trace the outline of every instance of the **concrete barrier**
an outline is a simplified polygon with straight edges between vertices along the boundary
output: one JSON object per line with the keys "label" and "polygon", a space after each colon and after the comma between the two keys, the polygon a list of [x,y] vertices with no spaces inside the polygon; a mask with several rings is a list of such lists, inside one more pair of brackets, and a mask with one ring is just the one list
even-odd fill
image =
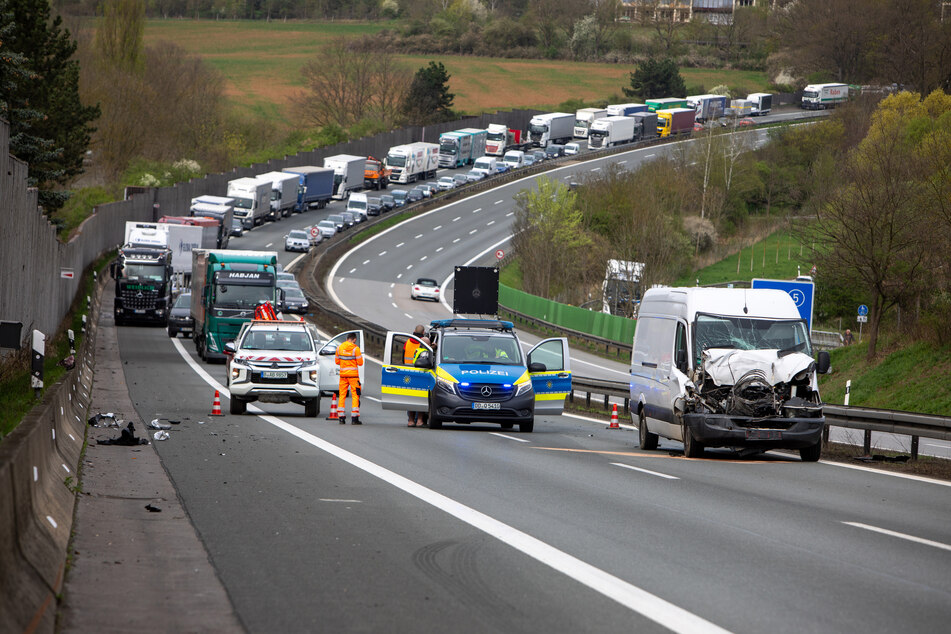
{"label": "concrete barrier", "polygon": [[[47,389],[43,399],[0,444],[0,632],[54,632],[58,594],[62,588],[76,497],[72,487],[77,481],[89,410],[93,377],[96,326],[87,326],[85,338],[75,356],[76,364],[61,380]],[[99,304],[97,300],[90,308],[88,324],[97,324]],[[98,300],[104,287],[102,280],[94,291]]]}

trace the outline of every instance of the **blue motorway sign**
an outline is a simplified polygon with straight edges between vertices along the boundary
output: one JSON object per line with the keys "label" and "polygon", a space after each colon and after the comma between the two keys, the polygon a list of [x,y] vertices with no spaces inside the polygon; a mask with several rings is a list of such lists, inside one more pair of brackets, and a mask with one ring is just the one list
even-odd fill
{"label": "blue motorway sign", "polygon": [[781,290],[789,294],[798,308],[801,317],[806,321],[811,333],[811,324],[813,315],[814,297],[814,285],[812,282],[800,281],[793,281],[762,279],[752,279],[752,289],[776,289]]}

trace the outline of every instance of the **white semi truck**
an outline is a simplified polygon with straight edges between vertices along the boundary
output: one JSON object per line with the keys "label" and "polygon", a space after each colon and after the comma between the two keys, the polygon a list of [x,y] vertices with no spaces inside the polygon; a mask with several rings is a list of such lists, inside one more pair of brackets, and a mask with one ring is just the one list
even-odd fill
{"label": "white semi truck", "polygon": [[409,144],[395,146],[389,149],[385,161],[386,167],[391,170],[390,178],[391,182],[404,184],[435,177],[439,158],[439,145],[433,143],[417,142]]}
{"label": "white semi truck", "polygon": [[575,119],[575,115],[567,113],[556,112],[537,115],[530,120],[529,127],[529,132],[532,146],[544,148],[551,144],[565,144],[573,138]]}
{"label": "white semi truck", "polygon": [[324,158],[324,167],[334,171],[334,190],[332,198],[339,200],[345,200],[352,191],[358,191],[364,189],[364,173],[366,162],[366,157],[344,154]]}
{"label": "white semi truck", "polygon": [[605,147],[609,147],[634,141],[637,121],[635,118],[626,116],[610,116],[594,121],[589,132],[588,147],[595,149]]}
{"label": "white semi truck", "polygon": [[283,217],[290,216],[297,206],[298,202],[299,175],[291,173],[274,171],[258,175],[257,179],[271,183],[270,206],[269,219],[278,220]]}
{"label": "white semi truck", "polygon": [[240,219],[246,230],[263,223],[270,211],[270,199],[272,186],[270,182],[261,181],[255,178],[240,178],[227,182],[227,196],[234,199],[234,216]]}

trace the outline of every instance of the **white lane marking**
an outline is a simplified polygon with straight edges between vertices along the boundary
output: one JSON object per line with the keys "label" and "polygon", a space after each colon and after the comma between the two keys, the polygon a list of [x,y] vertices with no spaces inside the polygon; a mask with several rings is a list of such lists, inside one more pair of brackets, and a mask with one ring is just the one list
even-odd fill
{"label": "white lane marking", "polygon": [[415,236],[414,239],[418,239],[424,236],[422,235],[424,234],[419,234]]}
{"label": "white lane marking", "polygon": [[628,469],[659,477],[667,479],[675,480],[679,480],[679,478],[674,476],[657,472],[621,463],[610,463],[611,465]]}
{"label": "white lane marking", "polygon": [[265,248],[270,248],[273,244],[273,242],[267,244],[266,243]]}
{"label": "white lane marking", "polygon": [[[485,533],[627,608],[675,632],[704,634],[727,633],[728,631],[643,589],[593,566],[530,535],[357,455],[298,428],[249,404],[247,409],[262,420],[319,449],[395,487]],[[170,340],[188,365],[210,386],[230,399],[230,391],[213,378],[188,355],[179,338]]]}
{"label": "white lane marking", "polygon": [[445,249],[443,248],[445,247],[438,247],[435,252],[438,253]]}
{"label": "white lane marking", "polygon": [[352,268],[349,272],[349,274],[353,274],[356,270],[356,268]]}
{"label": "white lane marking", "polygon": [[387,254],[387,253],[386,249],[378,254],[378,257],[381,257]]}
{"label": "white lane marking", "polygon": [[461,239],[462,238],[457,238],[452,241],[453,244],[458,243]]}
{"label": "white lane marking", "polygon": [[412,269],[413,265],[411,264],[406,267],[407,270]]}
{"label": "white lane marking", "polygon": [[646,158],[650,158],[655,156],[655,154],[649,154],[644,157]]}
{"label": "white lane marking", "polygon": [[391,303],[394,308],[398,308],[398,306],[395,302],[391,302]]}
{"label": "white lane marking", "polygon": [[399,273],[397,276],[397,279],[400,279],[402,277],[403,273]]}
{"label": "white lane marking", "polygon": [[482,210],[481,206],[480,208],[476,208],[476,209],[471,212],[473,213],[477,213]]}
{"label": "white lane marking", "polygon": [[318,500],[322,502],[343,503],[362,503],[362,500],[348,499],[339,499],[321,498]]}
{"label": "white lane marking", "polygon": [[531,441],[521,438],[519,438],[505,434],[497,432],[487,432],[492,435],[510,440],[524,443],[528,443]]}
{"label": "white lane marking", "polygon": [[897,473],[874,468],[837,462],[824,460],[820,460],[821,463],[833,466],[850,469],[859,470],[865,472],[911,480],[948,487],[951,487],[951,481],[946,481],[909,474]]}
{"label": "white lane marking", "polygon": [[[395,286],[395,282],[390,284],[390,288],[394,288]],[[392,297],[392,294],[391,295]]]}
{"label": "white lane marking", "polygon": [[506,217],[510,217],[510,216],[514,215],[514,212],[510,212],[506,214]]}
{"label": "white lane marking", "polygon": [[50,524],[51,524],[54,529],[58,528],[58,524],[56,522],[51,516],[47,515],[46,518]]}
{"label": "white lane marking", "polygon": [[469,235],[473,235],[473,234],[477,233],[478,229],[474,229],[469,232]]}
{"label": "white lane marking", "polygon": [[426,260],[429,257],[427,256],[422,256],[420,259],[421,262]]}
{"label": "white lane marking", "polygon": [[869,525],[863,523],[842,521],[842,523],[851,526],[874,532],[937,548],[949,551],[951,551],[951,545],[946,544],[886,529]]}
{"label": "white lane marking", "polygon": [[627,160],[622,160],[617,162],[620,164],[626,164],[627,162]]}
{"label": "white lane marking", "polygon": [[395,248],[399,248],[403,246],[406,243],[402,242],[396,245],[395,244]]}
{"label": "white lane marking", "polygon": [[[392,292],[389,292],[388,295],[388,297],[392,298],[393,296]],[[391,283],[391,287],[393,286]]]}
{"label": "white lane marking", "polygon": [[591,170],[589,171],[595,172],[600,171],[601,168],[599,167],[594,167],[596,168],[591,168]]}
{"label": "white lane marking", "polygon": [[458,216],[452,220],[452,222],[456,222],[460,220],[461,218],[461,216]]}
{"label": "white lane marking", "polygon": [[364,266],[370,262],[372,260],[368,259],[361,264]]}
{"label": "white lane marking", "polygon": [[338,280],[339,283],[343,283],[344,282],[346,278],[340,277]]}
{"label": "white lane marking", "polygon": [[409,314],[404,312],[404,316],[405,316],[409,319],[413,319],[413,316]]}
{"label": "white lane marking", "polygon": [[284,267],[284,271],[291,272],[296,265],[308,254],[306,253],[301,253],[296,257],[287,265]]}
{"label": "white lane marking", "polygon": [[494,224],[495,224],[495,220],[491,220],[493,221],[488,222],[486,226],[490,226]]}
{"label": "white lane marking", "polygon": [[500,204],[504,202],[504,200],[499,200],[497,201],[496,201],[492,204],[496,205]]}
{"label": "white lane marking", "polygon": [[442,225],[438,225],[432,228],[433,231],[437,231],[442,228]]}

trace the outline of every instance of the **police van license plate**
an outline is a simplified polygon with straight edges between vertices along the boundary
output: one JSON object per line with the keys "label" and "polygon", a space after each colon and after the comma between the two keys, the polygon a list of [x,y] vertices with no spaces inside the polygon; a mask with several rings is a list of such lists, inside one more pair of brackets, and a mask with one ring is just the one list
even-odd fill
{"label": "police van license plate", "polygon": [[473,409],[484,410],[496,410],[500,409],[500,403],[488,402],[474,402],[472,405]]}
{"label": "police van license plate", "polygon": [[286,371],[262,371],[262,378],[267,379],[284,379],[288,376]]}

